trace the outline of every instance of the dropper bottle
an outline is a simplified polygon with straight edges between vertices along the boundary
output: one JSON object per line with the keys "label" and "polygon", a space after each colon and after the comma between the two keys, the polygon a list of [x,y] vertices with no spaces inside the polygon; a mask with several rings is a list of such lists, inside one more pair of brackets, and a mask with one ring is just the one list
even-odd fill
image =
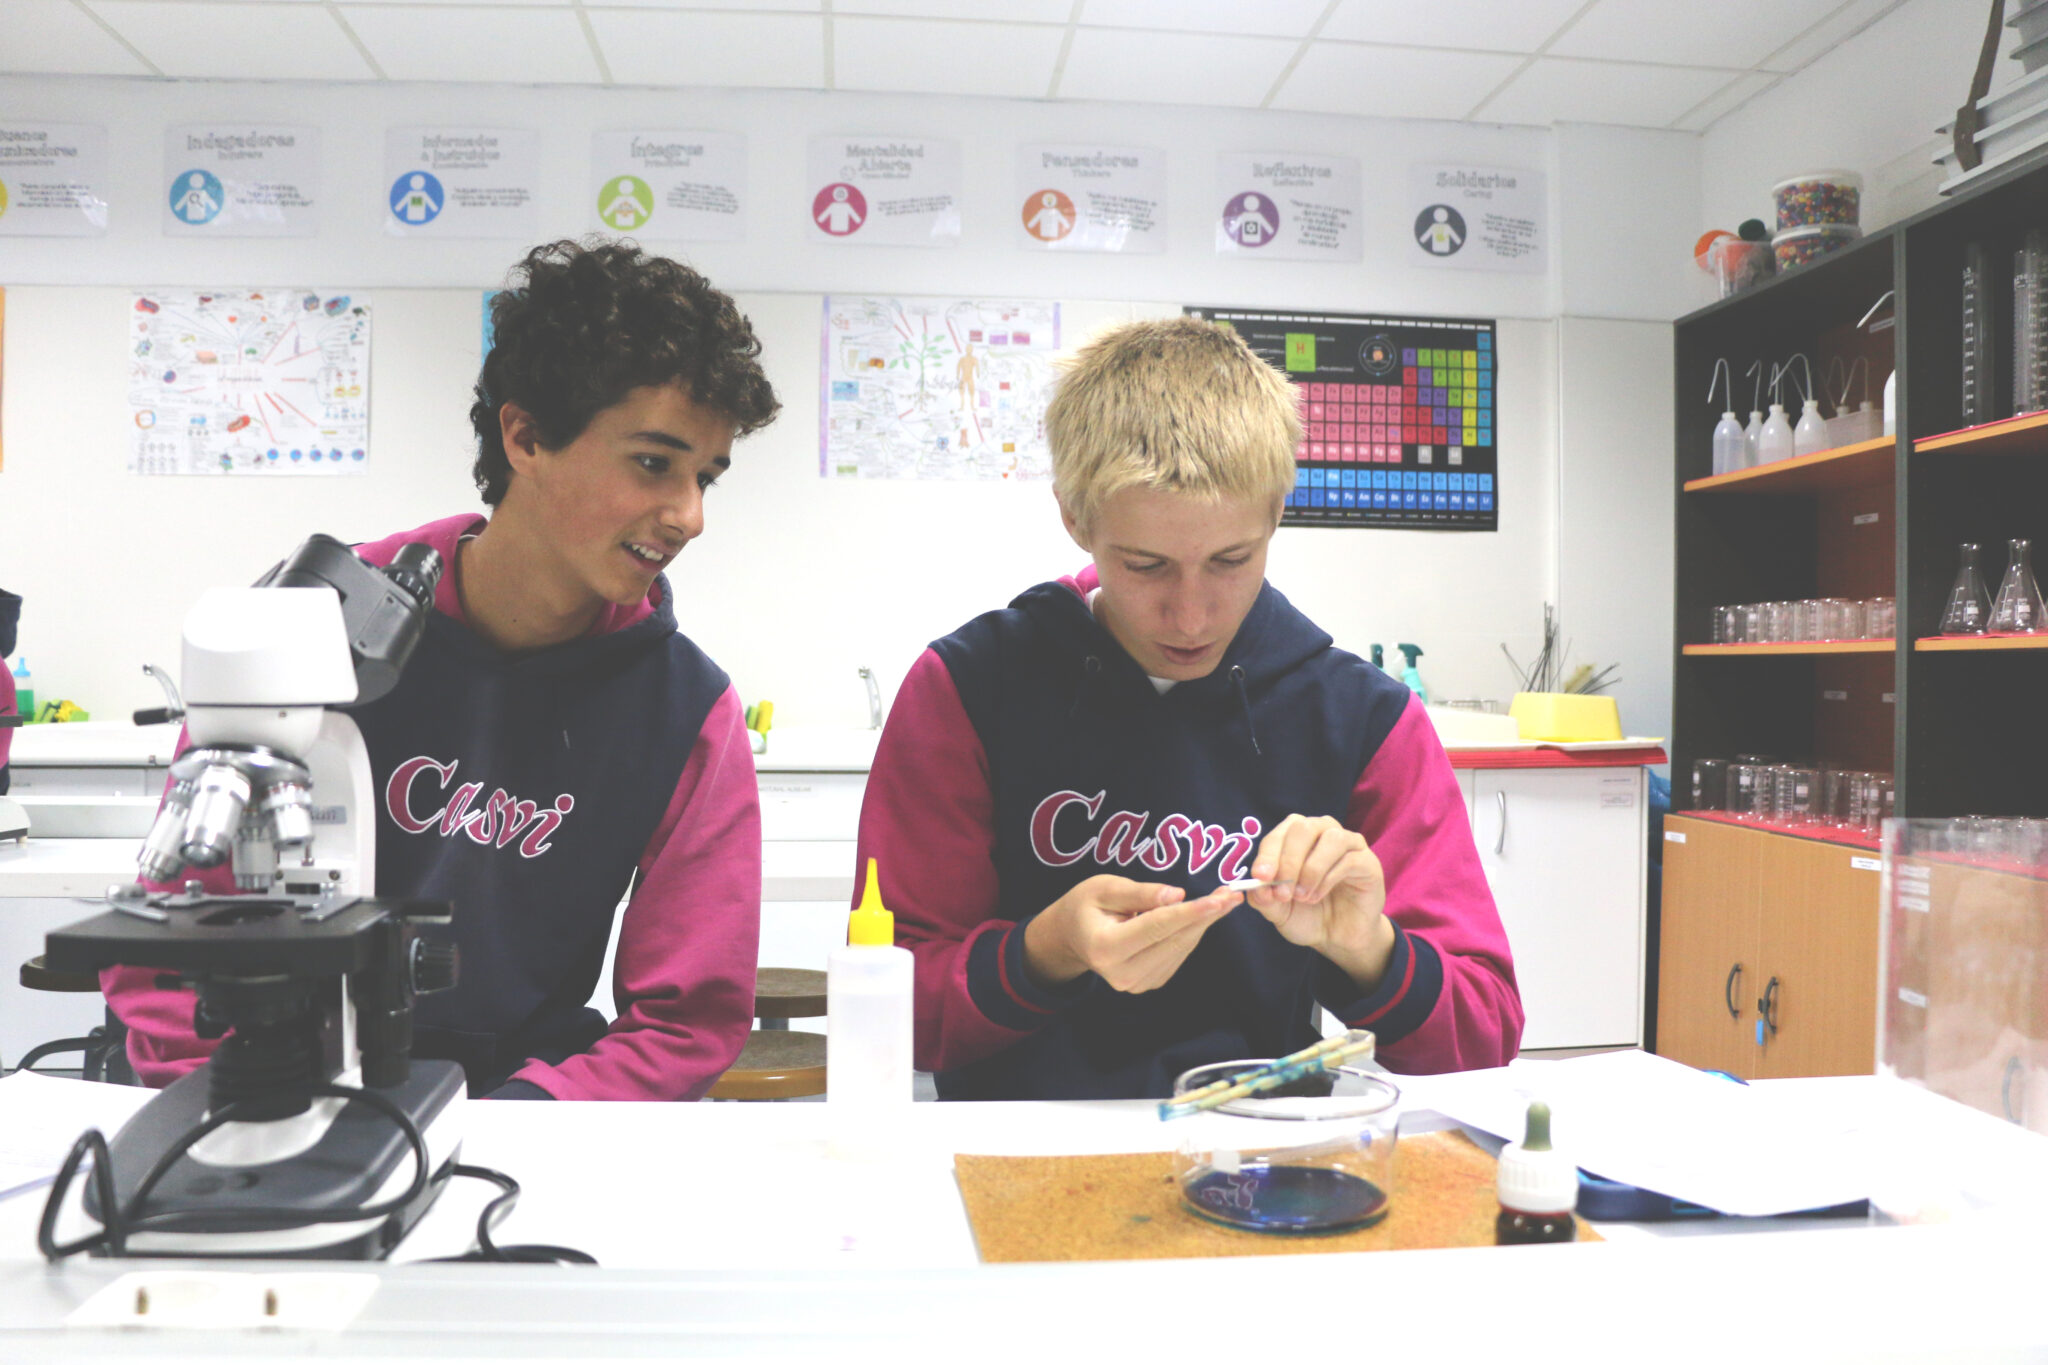
{"label": "dropper bottle", "polygon": [[1528,1106],[1524,1141],[1507,1145],[1500,1153],[1497,1172],[1497,1197],[1501,1208],[1496,1223],[1496,1241],[1500,1246],[1575,1241],[1577,1232],[1574,1216],[1579,1185],[1577,1169],[1567,1156],[1552,1149],[1550,1139],[1551,1112],[1547,1104],[1537,1099]]}
{"label": "dropper bottle", "polygon": [[1711,474],[1718,476],[1734,472],[1744,467],[1745,445],[1743,430],[1736,418],[1728,361],[1717,359],[1708,397],[1710,408],[1715,387],[1725,381],[1728,386],[1727,396],[1728,408],[1721,413],[1711,439]]}
{"label": "dropper bottle", "polygon": [[901,1137],[913,1095],[913,1015],[914,957],[908,950],[894,946],[893,916],[881,899],[877,859],[869,858],[862,901],[849,917],[848,944],[829,953],[827,968],[827,1111],[833,1153],[844,1158],[874,1160],[886,1157]]}
{"label": "dropper bottle", "polygon": [[1759,358],[1745,374],[1745,378],[1754,373],[1757,382],[1753,388],[1753,400],[1748,422],[1744,429],[1745,450],[1744,467],[1753,467],[1761,463],[1760,448],[1759,444],[1764,418],[1760,403],[1760,396],[1763,383],[1762,367],[1764,362]]}
{"label": "dropper bottle", "polygon": [[1791,425],[1780,398],[1780,385],[1786,373],[1786,368],[1774,367],[1773,400],[1769,407],[1769,415],[1761,429],[1758,446],[1758,463],[1765,464],[1792,457],[1793,453],[1793,434]]}

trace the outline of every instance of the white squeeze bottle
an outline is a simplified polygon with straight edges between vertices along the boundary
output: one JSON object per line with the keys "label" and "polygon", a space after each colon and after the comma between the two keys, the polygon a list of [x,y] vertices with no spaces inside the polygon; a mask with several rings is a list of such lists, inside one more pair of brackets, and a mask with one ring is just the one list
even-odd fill
{"label": "white squeeze bottle", "polygon": [[868,859],[863,901],[850,915],[848,943],[829,954],[827,977],[827,1100],[832,1149],[836,1156],[872,1160],[889,1156],[899,1142],[912,1098],[914,957],[908,950],[894,946],[893,914],[882,904],[876,859]]}

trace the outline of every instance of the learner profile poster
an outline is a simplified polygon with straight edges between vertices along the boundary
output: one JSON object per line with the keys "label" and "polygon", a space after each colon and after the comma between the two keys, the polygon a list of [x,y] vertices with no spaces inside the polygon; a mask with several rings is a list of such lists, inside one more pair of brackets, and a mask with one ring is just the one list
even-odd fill
{"label": "learner profile poster", "polygon": [[538,134],[529,130],[465,127],[391,128],[386,136],[381,213],[387,234],[400,237],[507,238],[532,242],[538,235]]}
{"label": "learner profile poster", "polygon": [[1036,144],[1019,147],[1016,171],[1017,223],[1024,245],[1050,251],[1150,254],[1164,251],[1166,232],[1165,154],[1155,149],[1085,145]]}
{"label": "learner profile poster", "polygon": [[104,127],[83,124],[0,122],[0,236],[104,236],[108,219]]}
{"label": "learner profile poster", "polygon": [[1425,268],[1485,270],[1518,273],[1543,273],[1547,268],[1549,226],[1545,175],[1537,171],[1456,164],[1414,164],[1410,173],[1411,232],[1416,250],[1409,259]]}
{"label": "learner profile poster", "polygon": [[806,203],[810,238],[848,244],[941,247],[957,245],[961,231],[961,152],[957,141],[932,138],[830,135],[809,140]]}
{"label": "learner profile poster", "polygon": [[1296,483],[1283,508],[1283,525],[1483,531],[1498,530],[1497,337],[1493,320],[1389,316],[1190,307],[1186,312],[1230,327],[1297,387],[1303,430],[1296,456]]}
{"label": "learner profile poster", "polygon": [[320,131],[314,127],[223,124],[173,126],[166,131],[161,216],[162,232],[169,237],[312,237],[319,230]]}
{"label": "learner profile poster", "polygon": [[702,131],[642,130],[593,134],[590,190],[595,223],[605,230],[654,240],[737,241],[745,236],[746,173],[746,138],[740,134]]}
{"label": "learner profile poster", "polygon": [[1228,153],[1217,156],[1215,171],[1215,250],[1218,255],[1253,260],[1356,262],[1362,259],[1360,218],[1361,182],[1359,162],[1353,158],[1285,153]]}

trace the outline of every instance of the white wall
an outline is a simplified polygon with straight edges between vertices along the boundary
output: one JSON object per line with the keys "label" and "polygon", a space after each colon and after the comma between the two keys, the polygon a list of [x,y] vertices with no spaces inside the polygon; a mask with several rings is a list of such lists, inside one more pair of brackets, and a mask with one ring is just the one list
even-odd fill
{"label": "white wall", "polygon": [[[1555,263],[1584,256],[1557,240],[1548,276],[1425,270],[1410,263],[1404,204],[1409,161],[1460,158],[1550,169],[1554,202],[1575,193],[1547,131],[1226,111],[789,93],[336,86],[16,79],[0,81],[0,116],[105,122],[117,201],[103,240],[6,239],[0,274],[8,289],[0,580],[27,598],[22,638],[44,696],[72,696],[103,716],[155,702],[141,662],[175,662],[177,619],[203,584],[244,581],[312,529],[364,538],[474,505],[466,408],[477,362],[477,287],[495,283],[522,244],[399,241],[380,232],[383,127],[438,120],[541,128],[543,235],[588,231],[587,145],[592,130],[632,126],[738,128],[750,134],[752,223],[744,243],[668,245],[739,295],[761,330],[785,417],[743,446],[712,501],[710,530],[674,570],[684,628],[727,667],[748,697],[773,696],[781,724],[864,724],[857,666],[874,665],[890,690],[923,643],[1029,584],[1077,565],[1043,487],[827,482],[817,477],[817,335],[820,291],[1010,294],[1063,299],[1069,339],[1102,321],[1196,302],[1493,316],[1502,320],[1502,519],[1497,535],[1286,529],[1275,544],[1271,578],[1350,649],[1411,639],[1425,646],[1424,673],[1438,696],[1506,696],[1501,642],[1526,655],[1558,586],[1560,418],[1556,313],[1583,292],[1589,311],[1667,319],[1683,307],[1668,274],[1670,244],[1626,236],[1609,248],[1609,269],[1577,292]],[[128,477],[121,344],[130,287],[175,284],[341,286],[374,299],[372,470],[359,479],[246,482]],[[202,242],[156,235],[163,126],[208,118],[316,122],[324,133],[326,218],[317,240]],[[807,241],[800,222],[804,138],[828,131],[956,135],[964,143],[966,236],[952,250],[856,249]],[[1044,137],[1169,147],[1170,250],[1153,258],[1047,257],[1015,247],[1008,232],[1014,144]],[[1368,245],[1363,264],[1346,268],[1216,259],[1205,216],[1215,152],[1265,149],[1343,152],[1365,163]],[[1662,139],[1588,134],[1574,141],[1650,194],[1690,201],[1693,168]],[[1669,402],[1621,383],[1590,383],[1586,400],[1636,415],[1633,431],[1669,432]],[[1644,594],[1628,614],[1669,615],[1668,593]],[[1667,436],[1627,455],[1669,465]],[[1631,512],[1669,522],[1668,499]]]}
{"label": "white wall", "polygon": [[[1862,222],[1866,228],[1882,226],[1934,205],[1943,174],[1931,162],[1944,146],[1934,130],[1952,120],[1969,91],[1989,15],[1989,0],[1910,0],[1828,54],[1714,125],[1702,139],[1702,226],[1733,228],[1744,218],[1772,219],[1771,185],[1812,169],[1852,169],[1865,177]],[[1990,91],[1997,92],[2024,76],[2021,64],[2002,54],[1995,67]],[[2017,40],[2015,30],[2004,30],[2001,52],[2009,55]],[[2008,17],[2021,6],[2014,0],[2005,6]]]}

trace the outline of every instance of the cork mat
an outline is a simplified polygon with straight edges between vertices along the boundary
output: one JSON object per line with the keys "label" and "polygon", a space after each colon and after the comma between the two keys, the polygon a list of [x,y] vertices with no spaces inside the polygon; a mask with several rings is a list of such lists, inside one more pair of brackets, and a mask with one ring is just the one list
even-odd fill
{"label": "cork mat", "polygon": [[[1320,1235],[1267,1234],[1226,1227],[1196,1216],[1182,1205],[1173,1175],[1173,1155],[1162,1152],[1094,1156],[1026,1157],[955,1155],[955,1171],[983,1262],[1082,1261],[1300,1254],[1494,1245],[1497,1213],[1494,1159],[1460,1133],[1441,1132],[1400,1139],[1395,1155],[1395,1191],[1387,1217],[1373,1227]],[[1602,1240],[1581,1221],[1580,1241]]]}

